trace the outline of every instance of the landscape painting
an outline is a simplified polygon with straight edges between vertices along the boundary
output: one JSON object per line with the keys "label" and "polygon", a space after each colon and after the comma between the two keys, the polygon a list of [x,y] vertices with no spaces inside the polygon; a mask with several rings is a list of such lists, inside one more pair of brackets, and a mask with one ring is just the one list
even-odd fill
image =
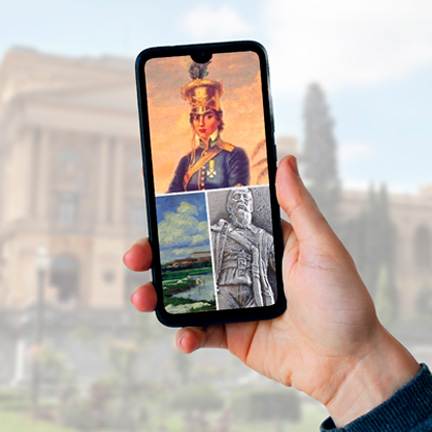
{"label": "landscape painting", "polygon": [[158,196],[156,199],[159,241],[161,258],[162,282],[165,309],[170,313],[176,314],[212,310],[216,309],[214,282],[212,268],[211,250],[209,238],[209,229],[205,193],[193,193]]}

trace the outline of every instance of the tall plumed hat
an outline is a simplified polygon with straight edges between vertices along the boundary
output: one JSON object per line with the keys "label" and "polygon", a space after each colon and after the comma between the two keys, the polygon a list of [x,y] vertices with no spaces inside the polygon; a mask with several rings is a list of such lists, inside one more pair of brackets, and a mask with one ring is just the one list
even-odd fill
{"label": "tall plumed hat", "polygon": [[204,63],[200,63],[192,62],[189,69],[190,76],[192,80],[185,87],[181,88],[182,97],[189,102],[191,106],[191,114],[203,114],[212,110],[221,111],[220,98],[223,92],[222,83],[205,78],[208,76],[207,68],[211,61]]}

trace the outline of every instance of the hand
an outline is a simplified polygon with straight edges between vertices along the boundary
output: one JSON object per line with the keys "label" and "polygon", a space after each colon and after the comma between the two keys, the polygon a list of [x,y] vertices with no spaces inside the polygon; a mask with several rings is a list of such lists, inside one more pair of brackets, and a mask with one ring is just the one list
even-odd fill
{"label": "hand", "polygon": [[[326,406],[338,426],[344,425],[380,404],[412,378],[419,370],[419,365],[411,356],[379,323],[372,300],[358,273],[351,257],[323,217],[299,176],[295,158],[290,156],[280,162],[277,173],[276,186],[279,204],[289,217],[291,224],[283,223],[284,244],[283,269],[284,288],[287,299],[287,309],[283,315],[273,320],[212,326],[205,329],[185,328],[178,331],[176,338],[178,348],[188,354],[199,348],[212,347],[228,349],[248,366],[262,374],[288,386],[293,386],[320,401]],[[131,270],[140,271],[149,269],[152,257],[151,248],[147,238],[137,242],[124,256],[124,262]],[[156,295],[152,284],[145,284],[130,297],[137,310],[149,312],[156,307]]]}

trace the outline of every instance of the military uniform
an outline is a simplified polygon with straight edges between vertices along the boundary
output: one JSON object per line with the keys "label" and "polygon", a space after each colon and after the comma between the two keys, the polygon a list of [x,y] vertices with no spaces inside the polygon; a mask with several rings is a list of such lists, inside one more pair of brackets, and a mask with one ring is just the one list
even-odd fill
{"label": "military uniform", "polygon": [[245,151],[243,149],[223,141],[218,135],[214,140],[209,142],[209,149],[205,150],[201,142],[195,153],[196,163],[191,165],[192,152],[181,158],[169,187],[168,192],[194,191],[199,190],[249,185],[249,161]]}
{"label": "military uniform", "polygon": [[218,309],[232,309],[272,305],[275,301],[274,293],[268,278],[268,268],[275,270],[275,262],[273,237],[263,229],[252,225],[246,228],[234,225],[222,219],[211,227],[217,288]]}
{"label": "military uniform", "polygon": [[[167,192],[171,193],[187,191],[191,191],[249,185],[250,178],[248,157],[244,150],[222,140],[219,135],[219,129],[209,139],[208,146],[205,146],[196,133],[192,142],[192,151],[185,156],[181,158]],[[181,91],[183,99],[189,102],[191,107],[191,116],[204,116],[209,113],[222,116],[220,101],[223,90],[222,83],[205,78],[207,74],[207,67],[210,62],[204,64],[192,63],[189,70],[192,79]]]}

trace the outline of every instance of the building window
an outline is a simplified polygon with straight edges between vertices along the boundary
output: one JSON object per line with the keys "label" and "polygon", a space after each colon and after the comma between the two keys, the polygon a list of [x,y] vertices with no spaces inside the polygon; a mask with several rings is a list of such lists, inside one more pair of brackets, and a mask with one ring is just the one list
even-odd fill
{"label": "building window", "polygon": [[417,268],[422,269],[426,269],[430,268],[432,260],[431,233],[429,228],[423,225],[417,228],[415,233],[414,244],[414,257]]}
{"label": "building window", "polygon": [[66,148],[61,151],[58,156],[58,165],[61,169],[66,170],[74,170],[78,167],[80,163],[80,159],[79,155],[75,150],[70,148]]}
{"label": "building window", "polygon": [[59,194],[58,199],[58,219],[60,222],[68,224],[76,222],[77,218],[77,198],[76,194],[70,193],[63,193],[65,192]]}
{"label": "building window", "polygon": [[69,302],[76,299],[78,295],[79,267],[75,258],[69,255],[59,255],[54,258],[51,271],[51,283],[55,288],[57,292],[57,299],[60,303]]}

